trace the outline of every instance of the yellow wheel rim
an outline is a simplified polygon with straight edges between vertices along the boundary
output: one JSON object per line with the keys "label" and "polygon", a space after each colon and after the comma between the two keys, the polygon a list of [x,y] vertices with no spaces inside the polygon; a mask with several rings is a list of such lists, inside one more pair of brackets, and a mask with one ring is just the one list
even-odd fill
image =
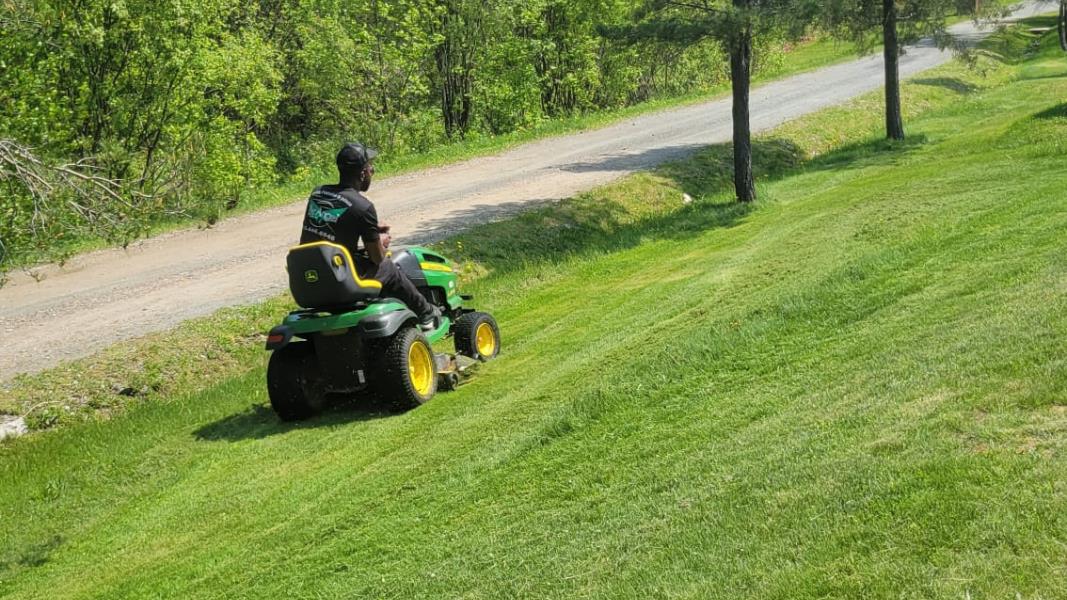
{"label": "yellow wheel rim", "polygon": [[479,324],[476,330],[475,341],[476,348],[480,356],[487,358],[494,356],[497,346],[497,339],[492,327],[489,323],[484,322]]}
{"label": "yellow wheel rim", "polygon": [[416,341],[410,346],[408,356],[409,374],[412,385],[416,392],[421,396],[429,396],[433,382],[433,359],[428,347],[422,341]]}

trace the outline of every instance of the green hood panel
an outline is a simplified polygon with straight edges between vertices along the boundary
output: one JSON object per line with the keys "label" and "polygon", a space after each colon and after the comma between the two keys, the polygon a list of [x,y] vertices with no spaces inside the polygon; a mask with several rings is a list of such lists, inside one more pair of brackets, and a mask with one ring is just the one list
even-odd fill
{"label": "green hood panel", "polygon": [[451,308],[456,309],[462,305],[462,300],[459,293],[456,266],[451,260],[432,250],[421,246],[414,246],[405,248],[418,259],[423,271],[428,286],[442,288],[446,293],[446,300]]}

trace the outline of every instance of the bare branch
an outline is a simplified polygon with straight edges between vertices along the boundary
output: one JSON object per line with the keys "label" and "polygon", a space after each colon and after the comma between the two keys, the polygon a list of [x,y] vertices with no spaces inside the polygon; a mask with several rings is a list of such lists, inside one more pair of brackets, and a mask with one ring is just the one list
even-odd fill
{"label": "bare branch", "polygon": [[0,29],[31,29],[38,30],[41,26],[39,22],[27,16],[31,12],[13,0],[0,0]]}
{"label": "bare branch", "polygon": [[673,6],[689,8],[712,13],[725,14],[727,11],[709,4],[706,0],[699,3],[695,2],[688,2],[680,0],[668,0],[667,4]]}
{"label": "bare branch", "polygon": [[[101,222],[116,226],[118,222],[114,214],[116,206],[132,209],[133,205],[123,193],[122,182],[96,174],[98,170],[87,158],[71,163],[54,165],[44,161],[35,154],[32,149],[21,145],[12,140],[0,139],[0,181],[11,181],[25,189],[33,201],[34,213],[29,221],[35,230],[41,226],[45,203],[55,200],[56,195],[63,194],[62,202],[92,225]],[[145,194],[134,194],[140,199],[147,198]]]}

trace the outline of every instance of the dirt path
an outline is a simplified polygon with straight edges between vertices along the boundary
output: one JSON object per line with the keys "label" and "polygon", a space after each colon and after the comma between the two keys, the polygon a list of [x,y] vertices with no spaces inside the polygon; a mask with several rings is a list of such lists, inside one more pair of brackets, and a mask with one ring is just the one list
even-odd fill
{"label": "dirt path", "polygon": [[[297,238],[303,200],[286,206],[224,221],[209,230],[185,230],[142,241],[125,250],[113,249],[78,256],[61,268],[54,265],[38,269],[43,281],[18,273],[0,291],[0,382],[18,373],[42,370],[62,360],[85,356],[115,342],[171,327],[184,320],[211,313],[222,307],[254,302],[284,291],[284,254]],[[629,174],[688,154],[705,145],[729,141],[731,133],[731,107],[728,99],[642,116],[600,129],[530,143],[501,154],[377,182],[370,195],[383,219],[393,224],[398,243],[429,241],[476,223],[497,219],[534,203],[562,199]],[[752,95],[752,125],[756,132],[879,88],[883,78],[881,58],[869,57],[760,86]],[[910,76],[945,62],[951,57],[927,43],[910,49],[901,61],[902,76]],[[1020,17],[1051,10],[1052,2],[1028,2],[1016,13]],[[955,27],[958,33],[978,34],[969,22]]]}

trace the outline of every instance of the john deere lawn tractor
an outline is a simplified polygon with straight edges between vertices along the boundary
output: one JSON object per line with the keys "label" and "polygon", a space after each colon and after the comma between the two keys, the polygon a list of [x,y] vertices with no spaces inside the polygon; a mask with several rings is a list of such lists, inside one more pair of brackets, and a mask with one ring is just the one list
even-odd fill
{"label": "john deere lawn tractor", "polygon": [[[267,372],[268,391],[272,407],[282,420],[299,420],[316,414],[332,395],[372,395],[399,408],[412,408],[430,400],[439,388],[453,389],[468,377],[479,362],[493,359],[500,351],[500,333],[493,316],[463,306],[472,297],[460,295],[452,262],[427,248],[412,247],[392,252],[391,259],[442,313],[437,329],[423,332],[415,314],[399,300],[382,296],[380,282],[360,278],[347,248],[324,241],[294,247],[287,256],[290,290],[300,309],[291,313],[268,333],[267,350],[272,351]],[[436,353],[431,345],[450,336],[454,338],[455,353]]]}

